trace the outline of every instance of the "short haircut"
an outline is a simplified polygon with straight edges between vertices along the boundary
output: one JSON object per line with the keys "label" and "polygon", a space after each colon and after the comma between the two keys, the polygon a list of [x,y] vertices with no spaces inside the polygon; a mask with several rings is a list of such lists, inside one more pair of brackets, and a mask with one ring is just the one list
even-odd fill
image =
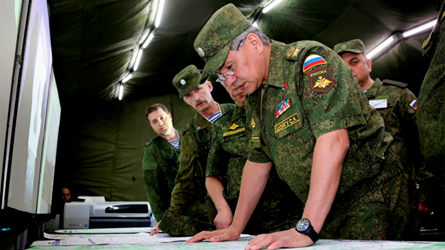
{"label": "short haircut", "polygon": [[233,40],[231,45],[230,50],[236,50],[240,47],[244,45],[245,39],[249,33],[253,33],[257,35],[260,39],[263,44],[267,46],[268,45],[270,44],[270,38],[265,35],[259,28],[254,26],[251,26],[248,28],[234,39]]}
{"label": "short haircut", "polygon": [[147,109],[147,110],[145,114],[146,119],[150,122],[148,119],[148,115],[153,112],[154,112],[159,109],[161,109],[168,114],[170,113],[166,106],[160,103],[156,103],[152,105]]}

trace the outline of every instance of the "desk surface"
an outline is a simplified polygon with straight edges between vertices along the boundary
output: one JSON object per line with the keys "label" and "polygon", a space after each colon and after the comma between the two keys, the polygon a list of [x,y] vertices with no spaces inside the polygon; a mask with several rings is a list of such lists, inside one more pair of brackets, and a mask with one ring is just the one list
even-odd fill
{"label": "desk surface", "polygon": [[[59,248],[65,250],[98,249],[107,250],[105,249],[140,250],[154,249],[159,250],[179,250],[183,249],[192,250],[234,250],[238,249],[243,250],[249,239],[240,239],[242,240],[228,242],[214,243],[207,242],[193,243],[187,243],[183,241],[179,242],[159,243],[127,244],[92,245],[82,246],[58,246],[32,247],[27,249],[34,250],[46,250]],[[314,250],[353,250],[351,249],[382,250],[409,249],[417,250],[422,249],[434,250],[438,249],[442,250],[445,249],[445,242],[417,242],[395,241],[361,241],[339,240],[320,240],[309,249]]]}

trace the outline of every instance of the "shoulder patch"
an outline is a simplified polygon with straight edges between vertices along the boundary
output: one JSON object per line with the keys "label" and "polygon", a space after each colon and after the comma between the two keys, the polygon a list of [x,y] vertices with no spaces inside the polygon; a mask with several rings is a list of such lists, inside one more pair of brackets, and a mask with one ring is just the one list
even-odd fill
{"label": "shoulder patch", "polygon": [[409,85],[408,84],[401,82],[391,80],[387,79],[383,80],[382,82],[388,85],[392,85],[397,86],[401,88],[405,88]]}
{"label": "shoulder patch", "polygon": [[328,68],[318,68],[308,73],[308,75],[310,79],[311,89],[316,92],[322,92],[326,93],[327,92],[333,87],[335,83],[328,70]]}
{"label": "shoulder patch", "polygon": [[318,65],[327,64],[326,60],[322,57],[316,54],[311,54],[313,55],[309,55],[305,60],[303,66],[303,72],[304,72],[313,67]]}
{"label": "shoulder patch", "polygon": [[412,102],[408,105],[415,110],[417,110],[417,99],[415,99],[412,101],[410,101]]}

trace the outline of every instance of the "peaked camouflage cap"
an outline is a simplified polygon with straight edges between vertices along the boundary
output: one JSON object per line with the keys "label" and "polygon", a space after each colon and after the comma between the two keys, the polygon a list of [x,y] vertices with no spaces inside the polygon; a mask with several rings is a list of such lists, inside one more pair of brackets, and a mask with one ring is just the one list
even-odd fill
{"label": "peaked camouflage cap", "polygon": [[334,51],[338,54],[340,54],[346,52],[350,52],[358,54],[363,53],[365,53],[365,47],[363,43],[360,39],[355,39],[340,43],[339,43],[334,46]]}
{"label": "peaked camouflage cap", "polygon": [[194,65],[189,65],[182,70],[174,77],[172,82],[173,82],[174,87],[178,90],[179,94],[179,98],[181,98],[181,99],[187,94],[194,89],[200,84],[201,74],[197,67]]}
{"label": "peaked camouflage cap", "polygon": [[246,18],[233,4],[227,4],[215,12],[200,31],[194,42],[194,48],[198,54],[206,63],[201,76],[206,77],[222,66],[229,52],[232,41],[240,34],[250,27],[251,23]]}

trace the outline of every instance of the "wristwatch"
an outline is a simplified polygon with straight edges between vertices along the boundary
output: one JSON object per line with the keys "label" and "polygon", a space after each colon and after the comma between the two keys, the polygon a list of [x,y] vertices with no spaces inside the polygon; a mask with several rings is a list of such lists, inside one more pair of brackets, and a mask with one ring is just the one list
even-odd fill
{"label": "wristwatch", "polygon": [[310,237],[314,244],[318,239],[318,234],[313,228],[309,220],[304,218],[302,218],[302,219],[298,221],[295,228],[298,233],[304,234]]}

